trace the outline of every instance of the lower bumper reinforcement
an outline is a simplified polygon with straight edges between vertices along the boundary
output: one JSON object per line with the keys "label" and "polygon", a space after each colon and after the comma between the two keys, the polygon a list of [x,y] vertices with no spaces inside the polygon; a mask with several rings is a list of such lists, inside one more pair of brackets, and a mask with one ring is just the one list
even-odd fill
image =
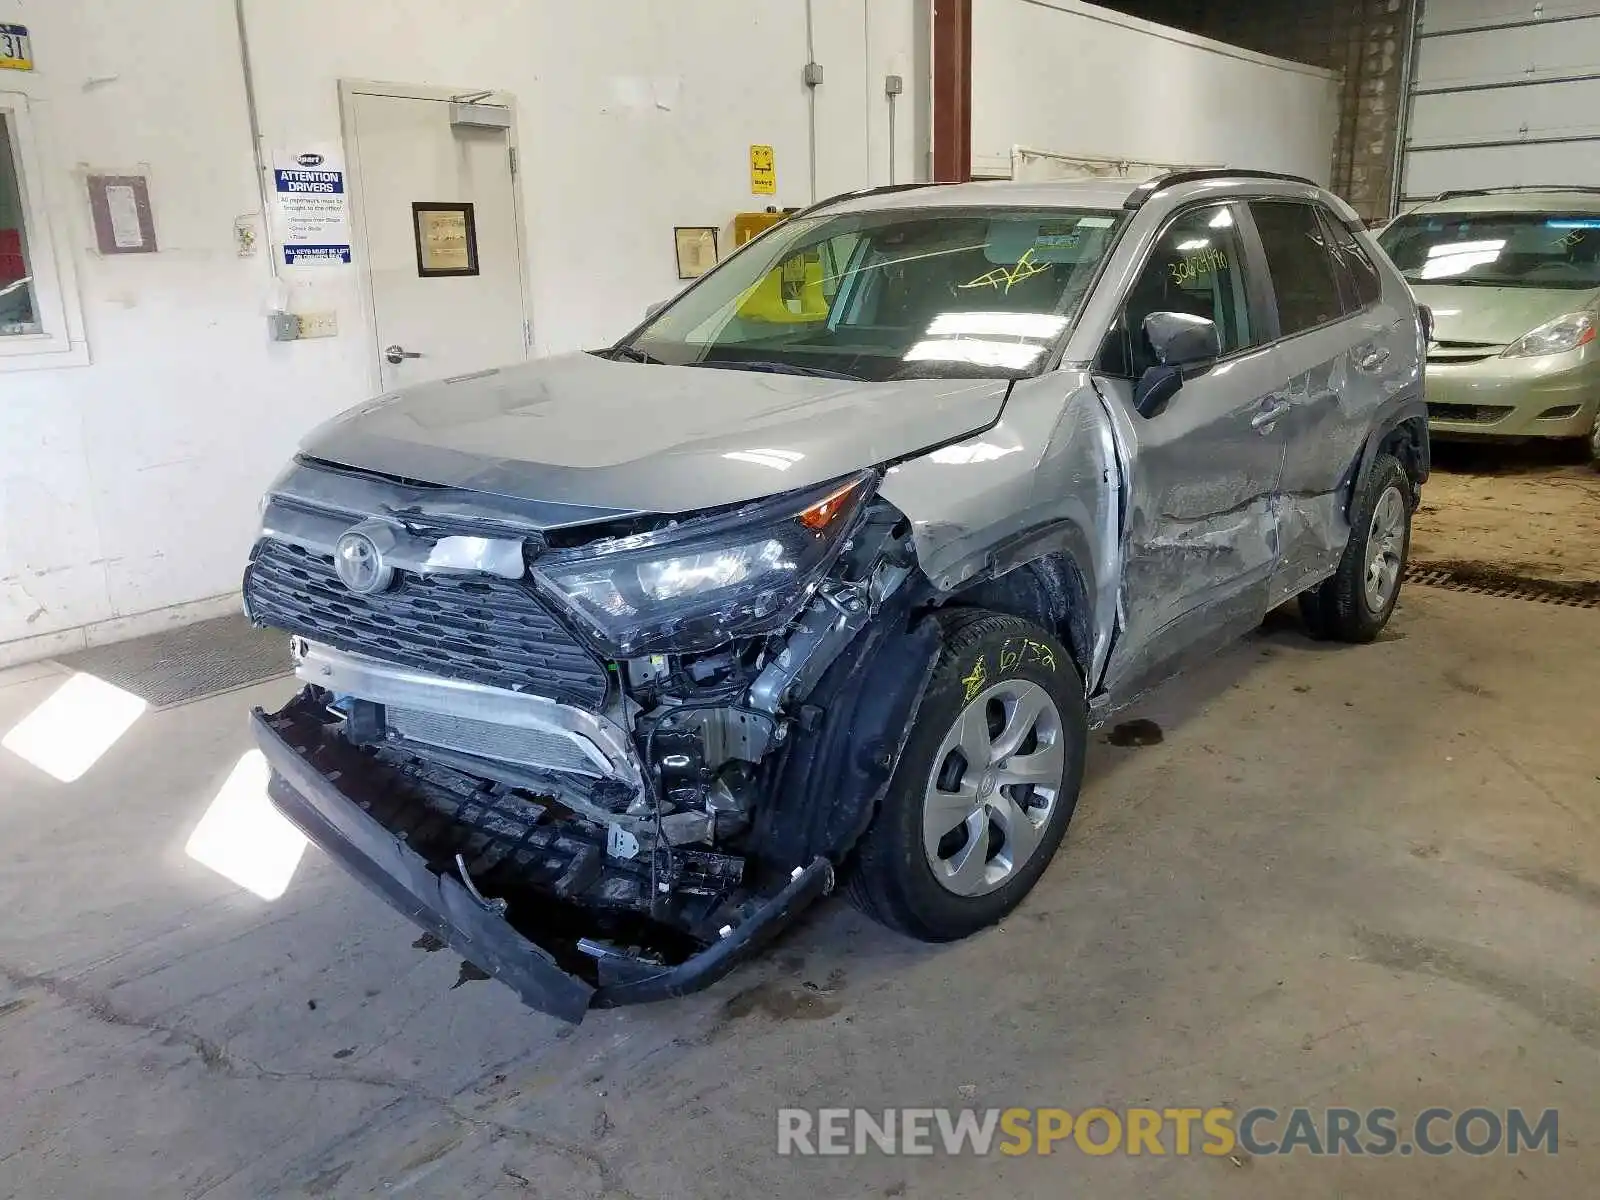
{"label": "lower bumper reinforcement", "polygon": [[269,716],[258,708],[252,714],[253,732],[273,773],[268,793],[276,808],[344,868],[388,904],[488,974],[510,987],[529,1007],[577,1023],[590,1007],[609,1007],[686,995],[716,982],[760,948],[814,900],[831,890],[835,878],[830,862],[820,857],[793,874],[787,885],[716,942],[674,966],[665,966],[619,955],[598,958],[594,983],[564,969],[554,956],[516,930],[502,915],[478,902],[456,878],[435,872],[424,858],[366,812],[302,756],[272,725]]}

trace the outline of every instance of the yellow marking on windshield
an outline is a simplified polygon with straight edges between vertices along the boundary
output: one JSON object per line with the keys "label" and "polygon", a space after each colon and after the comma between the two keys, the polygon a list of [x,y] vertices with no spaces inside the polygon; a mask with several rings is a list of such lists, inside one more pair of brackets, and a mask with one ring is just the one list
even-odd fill
{"label": "yellow marking on windshield", "polygon": [[1039,264],[1032,261],[1034,248],[1030,247],[1019,259],[1015,267],[1011,271],[998,267],[971,281],[957,286],[962,289],[989,287],[1008,293],[1014,285],[1049,269],[1048,264]]}

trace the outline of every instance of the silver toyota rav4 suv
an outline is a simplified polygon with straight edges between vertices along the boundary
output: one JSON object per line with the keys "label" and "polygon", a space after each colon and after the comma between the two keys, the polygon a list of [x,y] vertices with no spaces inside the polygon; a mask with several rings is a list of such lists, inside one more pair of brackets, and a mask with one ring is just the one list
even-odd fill
{"label": "silver toyota rav4 suv", "polygon": [[1370,642],[1393,612],[1430,451],[1422,386],[1426,315],[1347,205],[1305,180],[1237,170],[1172,174],[1144,183],[932,185],[843,196],[793,216],[743,248],[612,347],[419,386],[365,403],[314,431],[269,493],[243,587],[252,620],[291,633],[303,691],[278,713],[253,716],[278,808],[362,882],[536,1008],[576,1021],[588,1009],[681,994],[718,979],[839,880],[867,912],[915,938],[953,940],[993,924],[1023,899],[1060,845],[1078,799],[1088,729],[1173,672],[1245,632],[1294,596],[1314,637]]}

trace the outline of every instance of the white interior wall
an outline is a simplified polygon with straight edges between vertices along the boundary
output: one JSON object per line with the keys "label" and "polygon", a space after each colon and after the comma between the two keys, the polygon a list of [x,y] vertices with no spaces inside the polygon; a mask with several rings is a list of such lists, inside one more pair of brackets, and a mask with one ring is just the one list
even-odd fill
{"label": "white interior wall", "polygon": [[1013,145],[1065,154],[1163,162],[1241,166],[1288,172],[1327,182],[1337,121],[1337,96],[1331,71],[1269,57],[1072,0],[973,0],[972,133],[975,174],[1008,175]]}
{"label": "white interior wall", "polygon": [[[234,218],[259,211],[232,5],[211,0],[141,0],[137,21],[112,0],[0,0],[0,21],[28,24],[33,38],[47,192],[77,268],[92,365],[0,374],[0,661],[22,659],[196,615],[210,596],[223,612],[240,576],[261,490],[309,426],[370,394],[377,375],[359,301],[360,269],[285,269],[290,309],[337,313],[339,337],[273,345],[264,316],[282,298],[270,275],[269,250],[242,260],[233,247]],[[736,211],[809,202],[804,5],[798,0],[698,0],[692,5],[603,0],[245,0],[265,151],[339,143],[339,78],[508,91],[517,103],[536,353],[591,347],[626,331],[649,304],[677,290],[672,226],[729,222]],[[910,134],[926,81],[912,65],[914,0],[814,0],[816,55],[826,74],[817,98],[819,195],[888,180],[886,73],[903,74],[896,176],[912,179],[922,157]],[[160,254],[105,259],[96,253],[81,178],[87,169],[148,169]],[[773,198],[749,194],[749,144],[776,147],[779,193]]]}

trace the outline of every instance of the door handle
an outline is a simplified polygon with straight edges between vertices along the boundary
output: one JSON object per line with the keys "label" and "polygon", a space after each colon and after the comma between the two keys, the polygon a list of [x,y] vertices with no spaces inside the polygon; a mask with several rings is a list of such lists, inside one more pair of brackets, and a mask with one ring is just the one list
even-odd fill
{"label": "door handle", "polygon": [[390,364],[397,365],[408,359],[417,359],[423,357],[422,353],[407,351],[397,343],[386,348],[384,352],[384,357]]}
{"label": "door handle", "polygon": [[1255,414],[1251,420],[1252,427],[1263,433],[1270,433],[1271,427],[1293,406],[1287,402],[1281,401],[1271,401],[1268,406]]}
{"label": "door handle", "polygon": [[1368,351],[1357,358],[1356,365],[1359,369],[1369,372],[1378,370],[1384,365],[1391,352],[1385,347],[1378,347]]}

